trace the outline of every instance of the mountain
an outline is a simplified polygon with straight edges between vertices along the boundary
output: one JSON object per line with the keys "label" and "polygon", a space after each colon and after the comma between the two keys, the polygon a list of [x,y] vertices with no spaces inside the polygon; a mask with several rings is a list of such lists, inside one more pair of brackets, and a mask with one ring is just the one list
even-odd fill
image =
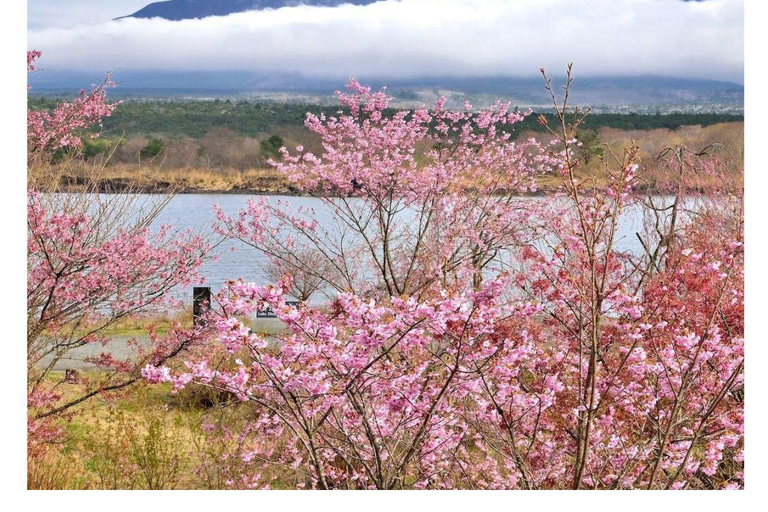
{"label": "mountain", "polygon": [[378,0],[169,0],[165,1],[152,3],[127,17],[140,18],[152,18],[157,17],[176,21],[186,19],[204,18],[211,16],[224,16],[235,13],[256,10],[272,9],[300,5],[326,6],[332,7],[344,4],[363,5],[372,4]]}
{"label": "mountain", "polygon": [[[245,70],[224,72],[182,71],[138,71],[123,70],[114,75],[119,87],[108,92],[112,98],[236,98],[293,103],[335,104],[334,90],[343,88],[344,79],[313,78],[294,73],[257,73]],[[572,101],[582,106],[593,106],[598,112],[700,112],[743,113],[744,85],[730,82],[651,76],[617,77],[577,77],[573,82]],[[439,96],[446,95],[450,108],[461,108],[465,100],[479,107],[487,105],[498,99],[511,100],[516,106],[537,108],[548,105],[548,96],[540,77],[478,77],[474,78],[436,77],[403,80],[358,76],[360,81],[377,89],[384,85],[398,107],[432,104]],[[31,73],[28,78],[32,94],[54,95],[77,91],[82,84],[97,81],[100,76],[87,73],[48,69],[45,73]],[[555,77],[552,84],[559,88],[564,79]]]}
{"label": "mountain", "polygon": [[[157,17],[169,20],[197,19],[212,16],[225,16],[229,14],[255,10],[274,9],[299,5],[308,5],[333,7],[344,4],[363,5],[371,4],[381,0],[169,0],[152,3],[132,14],[124,17],[143,18],[152,18]],[[682,0],[688,2],[702,2],[707,0]]]}

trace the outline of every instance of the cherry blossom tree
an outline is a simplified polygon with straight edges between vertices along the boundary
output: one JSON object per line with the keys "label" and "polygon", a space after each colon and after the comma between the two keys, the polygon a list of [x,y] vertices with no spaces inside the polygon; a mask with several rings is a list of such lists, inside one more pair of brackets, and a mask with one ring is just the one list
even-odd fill
{"label": "cherry blossom tree", "polygon": [[[169,292],[176,287],[199,281],[198,270],[210,246],[203,236],[189,232],[174,232],[169,225],[152,232],[148,227],[170,198],[144,203],[139,196],[113,196],[94,194],[54,194],[44,187],[42,192],[33,185],[45,183],[37,179],[44,162],[57,149],[80,147],[84,130],[111,113],[116,105],[106,103],[103,83],[71,103],[62,103],[52,112],[28,111],[28,130],[30,187],[27,194],[27,376],[30,457],[39,454],[52,442],[60,440],[60,424],[56,419],[71,412],[73,406],[101,393],[125,388],[140,379],[139,368],[148,362],[161,364],[200,339],[202,333],[175,328],[164,339],[153,334],[149,346],[134,346],[135,358],[118,359],[108,350],[111,340],[102,333],[118,320],[175,306]],[[83,378],[81,395],[64,397],[59,387],[62,382],[51,377],[52,370],[74,350],[85,345],[105,347],[100,355],[88,359],[105,373],[98,378]],[[29,71],[33,71],[41,52],[31,51],[27,57]]]}
{"label": "cherry blossom tree", "polygon": [[[576,133],[588,112],[570,106],[571,69],[560,101],[545,76],[557,121],[540,120],[554,137],[552,145],[513,142],[504,128],[520,119],[501,103],[481,112],[446,112],[439,101],[433,110],[387,112],[387,97],[352,82],[349,95],[338,94],[345,111],[334,117],[309,116],[306,124],[323,138],[324,155],[284,152],[279,167],[305,192],[322,194],[332,222],[324,226],[314,213],[254,200],[234,217],[217,209],[221,231],[262,250],[287,272],[274,286],[235,281],[221,293],[208,321],[222,347],[231,353],[230,365],[217,365],[202,351],[180,368],[149,364],[142,373],[151,382],[172,382],[175,391],[194,384],[230,392],[244,404],[249,420],[237,437],[238,487],[391,488],[659,489],[743,487],[743,232],[737,172],[714,173],[717,164],[701,156],[667,161],[680,181],[668,206],[635,193],[642,172],[636,147],[600,156],[606,181],[582,174]],[[285,305],[293,275],[312,273],[332,291],[324,304]],[[620,220],[626,211],[639,208],[651,219],[639,236],[644,252],[620,251]],[[288,330],[270,339],[250,331],[242,318],[270,306]],[[514,196],[535,189],[535,175],[551,170],[561,176],[561,187],[546,203]],[[737,178],[719,182],[703,203],[690,202],[700,175]],[[312,266],[290,255],[313,253]]]}
{"label": "cherry blossom tree", "polygon": [[[559,409],[554,420],[564,428],[566,444],[557,448],[567,456],[561,471],[573,488],[679,487],[713,485],[700,475],[712,476],[725,451],[732,450],[732,460],[739,461],[743,432],[742,407],[738,392],[743,376],[743,237],[738,212],[734,219],[732,204],[716,191],[729,188],[710,188],[708,205],[697,204],[690,195],[694,187],[680,174],[678,192],[666,209],[669,218],[657,219],[642,243],[647,252],[640,258],[617,249],[619,219],[624,208],[641,206],[641,197],[631,193],[636,181],[635,147],[606,167],[610,182],[603,188],[577,177],[578,161],[572,157],[573,132],[586,114],[572,111],[572,124],[566,124],[568,86],[563,104],[554,106],[561,124],[551,131],[565,148],[562,168],[565,203],[555,205],[545,217],[546,243],[523,250],[524,271],[516,279],[524,293],[543,307],[548,338],[559,340]],[[707,174],[712,164],[702,161],[688,162],[700,174]],[[660,207],[652,198],[645,204],[651,216],[659,215]],[[702,244],[708,248],[692,261],[686,258]],[[716,439],[710,444],[701,434],[706,431]],[[706,231],[719,225],[717,236]],[[736,470],[731,475],[737,482],[741,478]],[[699,260],[706,253],[710,261]]]}
{"label": "cherry blossom tree", "polygon": [[535,176],[551,171],[549,156],[534,140],[512,141],[514,127],[525,115],[511,110],[509,104],[499,102],[476,114],[468,103],[462,112],[447,111],[441,99],[433,108],[388,113],[389,98],[384,91],[374,92],[353,80],[348,85],[349,93],[337,93],[342,110],[330,117],[307,114],[306,126],[320,137],[326,152],[320,157],[297,148],[297,155],[283,149],[283,159],[273,164],[302,190],[319,196],[331,218],[319,219],[314,211],[303,209],[295,211],[286,202],[253,201],[234,218],[219,209],[222,231],[264,252],[288,273],[314,277],[335,293],[346,292],[369,296],[410,296],[429,297],[436,289],[471,287],[478,289],[485,275],[492,274],[497,255],[525,241],[528,223],[536,204],[517,200],[519,195],[536,190]]}
{"label": "cherry blossom tree", "polygon": [[[71,148],[75,149],[81,147],[84,132],[95,125],[100,125],[102,117],[110,116],[119,103],[106,103],[106,89],[116,85],[108,74],[101,84],[92,84],[92,88],[88,91],[81,89],[78,98],[71,102],[63,102],[57,105],[52,111],[40,110],[28,110],[27,119],[28,158],[30,163],[39,157],[50,156],[54,151]],[[27,68],[29,73],[38,71],[36,62],[43,55],[39,50],[27,51]],[[94,132],[89,136],[98,137],[98,132]]]}

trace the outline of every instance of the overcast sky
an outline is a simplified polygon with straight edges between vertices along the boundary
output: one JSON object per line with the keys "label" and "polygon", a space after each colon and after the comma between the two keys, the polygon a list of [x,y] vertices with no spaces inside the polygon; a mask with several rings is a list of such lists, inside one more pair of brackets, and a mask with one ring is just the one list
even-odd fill
{"label": "overcast sky", "polygon": [[103,23],[118,17],[128,15],[151,3],[151,0],[28,0],[27,4],[28,20],[28,28],[33,29],[56,27],[69,28],[82,23]]}
{"label": "overcast sky", "polygon": [[366,6],[327,8],[300,6],[265,12],[251,12],[197,20],[176,21],[132,19],[110,21],[113,17],[129,14],[151,2],[144,0],[28,0],[28,46],[45,52],[41,64],[48,69],[101,71],[119,68],[129,70],[240,70],[299,73],[330,78],[345,78],[352,74],[397,78],[437,76],[535,75],[542,66],[556,73],[572,60],[581,75],[625,75],[650,74],[743,81],[743,0],[708,0],[704,2],[685,2],[678,0],[416,0],[386,1]]}

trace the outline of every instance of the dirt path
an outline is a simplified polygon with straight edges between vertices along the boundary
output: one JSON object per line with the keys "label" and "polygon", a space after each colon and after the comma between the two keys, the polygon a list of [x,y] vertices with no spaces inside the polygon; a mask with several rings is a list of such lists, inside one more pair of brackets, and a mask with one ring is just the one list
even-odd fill
{"label": "dirt path", "polygon": [[[130,344],[130,340],[137,340],[138,344],[146,346],[150,342],[148,336],[114,336],[110,342],[104,347],[99,343],[87,344],[70,350],[65,357],[61,358],[54,366],[54,371],[63,371],[68,369],[91,370],[98,368],[94,364],[87,362],[86,359],[98,356],[103,352],[111,355],[117,359],[125,360],[135,356],[137,347]],[[47,366],[52,359],[52,354],[45,357],[38,362],[37,366],[42,367]]]}
{"label": "dirt path", "polygon": [[[127,360],[136,355],[138,347],[147,346],[150,342],[149,337],[145,335],[139,336],[115,335],[110,337],[111,341],[104,347],[99,343],[88,344],[72,349],[54,365],[54,371],[63,371],[68,369],[93,370],[98,367],[86,360],[98,356],[102,353],[108,354],[119,360]],[[268,335],[272,335],[280,331],[283,326],[279,320],[273,319],[259,319],[254,322],[253,328]],[[46,367],[52,359],[52,354],[43,358],[37,363],[37,367]],[[131,342],[136,339],[136,344]]]}

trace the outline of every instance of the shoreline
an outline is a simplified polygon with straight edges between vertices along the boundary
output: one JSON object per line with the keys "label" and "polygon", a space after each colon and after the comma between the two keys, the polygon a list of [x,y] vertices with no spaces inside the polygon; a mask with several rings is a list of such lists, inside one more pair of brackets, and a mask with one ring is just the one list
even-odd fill
{"label": "shoreline", "polygon": [[[211,195],[281,196],[298,197],[338,197],[330,194],[315,194],[299,190],[295,187],[286,185],[269,187],[245,187],[236,185],[229,188],[204,188],[191,185],[181,185],[168,182],[152,182],[137,186],[132,184],[121,178],[100,180],[94,189],[93,184],[86,186],[74,180],[61,183],[54,193],[74,194],[79,193],[119,194],[196,195]],[[515,191],[513,195],[521,197],[540,197],[564,192],[561,186],[542,185],[538,187],[536,191]],[[632,190],[636,194],[666,195],[672,192],[664,187],[641,185]],[[507,190],[500,190],[496,195],[500,197],[507,195]],[[589,194],[588,186],[584,188],[583,193]],[[465,192],[475,192],[476,190],[469,188]],[[703,188],[699,193],[707,193]],[[597,186],[605,186],[605,183]]]}

